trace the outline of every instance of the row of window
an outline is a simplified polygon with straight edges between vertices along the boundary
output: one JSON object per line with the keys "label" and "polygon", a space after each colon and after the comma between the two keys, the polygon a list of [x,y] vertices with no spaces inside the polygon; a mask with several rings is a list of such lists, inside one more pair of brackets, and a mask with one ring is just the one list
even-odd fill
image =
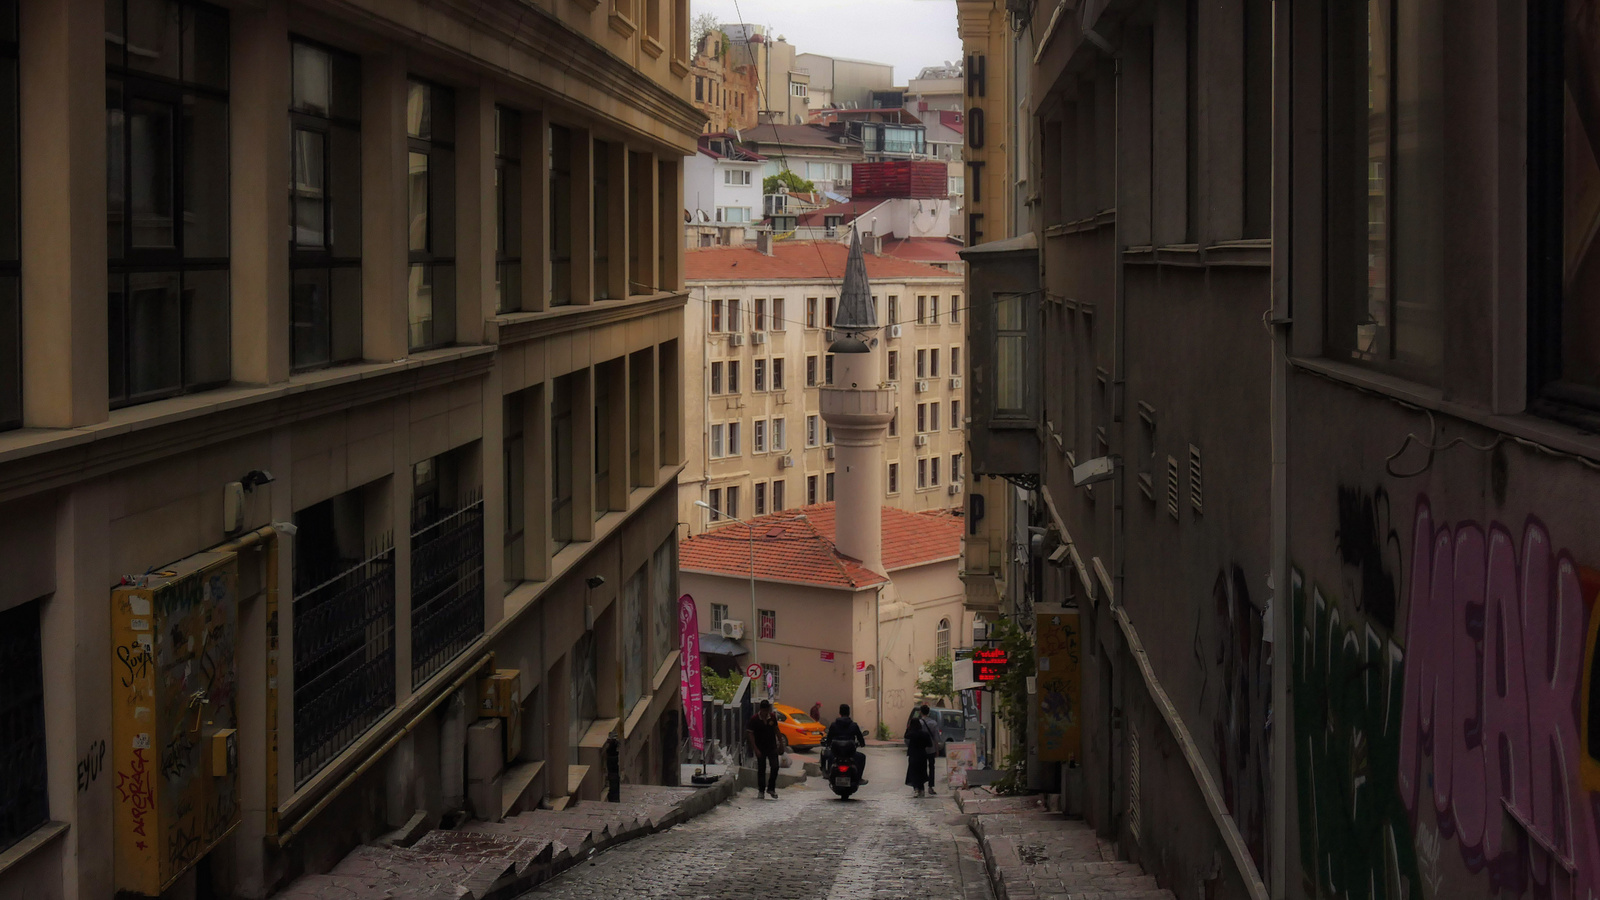
{"label": "row of window", "polygon": [[[713,395],[742,393],[742,360],[717,360],[710,363],[709,392]],[[758,392],[786,390],[785,357],[752,359],[753,381],[752,390]],[[819,356],[813,353],[806,356],[806,388],[833,384],[834,354],[821,354],[819,371]],[[917,349],[916,379],[940,378],[941,347]],[[899,382],[899,351],[891,350],[886,353],[885,381]],[[949,371],[954,375],[961,371],[961,346],[950,346],[949,351]]]}
{"label": "row of window", "polygon": [[[769,481],[757,481],[752,486],[754,501],[754,515],[764,515],[789,508],[786,501],[786,479],[773,479]],[[708,521],[715,522],[724,518],[735,519],[740,516],[741,489],[736,485],[725,486],[708,490],[708,505],[712,508],[707,512]],[[814,505],[820,502],[832,502],[834,498],[835,472],[828,471],[820,476],[816,474],[807,475],[805,479],[806,491],[804,505]]]}
{"label": "row of window", "polygon": [[[760,630],[758,634],[760,639],[769,640],[776,638],[776,614],[775,610],[758,609],[757,613],[760,620]],[[711,628],[713,633],[720,633],[723,622],[733,620],[729,605],[715,603],[711,605]],[[763,671],[776,673],[779,667],[775,665],[763,664]],[[776,674],[772,683],[776,685]]]}
{"label": "row of window", "polygon": [[[746,310],[739,299],[711,299],[711,333],[733,333],[744,331],[742,314],[750,315],[750,331],[784,331],[787,325],[784,298],[755,298],[751,308]],[[808,297],[805,301],[804,328],[833,328],[836,305],[836,297]],[[915,323],[919,325],[941,325],[941,297],[937,295],[917,295]],[[877,321],[890,325],[903,324],[899,296],[889,295],[887,299],[887,320],[883,316],[878,296],[872,297]],[[947,324],[960,324],[962,310],[960,294],[952,294],[945,309]]]}
{"label": "row of window", "polygon": [[[781,417],[768,418],[757,418],[751,422],[752,446],[752,453],[782,452],[788,449],[786,433],[786,419]],[[742,421],[710,424],[709,433],[711,459],[742,455]],[[816,446],[811,442],[814,432],[816,416],[807,416],[808,446]]]}
{"label": "row of window", "polygon": [[[775,391],[780,392],[786,390],[785,361],[783,357],[757,358],[752,361],[753,390],[757,392]],[[742,393],[741,372],[741,360],[711,361],[709,392],[713,395]],[[815,360],[812,356],[807,362]]]}
{"label": "row of window", "polygon": [[[788,323],[785,313],[785,298],[758,298],[753,301],[753,308],[750,312],[750,331],[784,331]],[[713,299],[711,303],[711,333],[734,333],[743,331],[742,306],[740,299]],[[830,297],[830,323],[832,301]]]}

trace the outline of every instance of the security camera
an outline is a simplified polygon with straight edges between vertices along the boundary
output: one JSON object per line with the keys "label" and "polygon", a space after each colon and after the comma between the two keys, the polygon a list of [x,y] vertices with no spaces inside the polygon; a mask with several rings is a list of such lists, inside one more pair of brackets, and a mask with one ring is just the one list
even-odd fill
{"label": "security camera", "polygon": [[605,584],[605,579],[601,576],[595,575],[587,578],[586,581],[587,587],[591,589],[596,589]]}

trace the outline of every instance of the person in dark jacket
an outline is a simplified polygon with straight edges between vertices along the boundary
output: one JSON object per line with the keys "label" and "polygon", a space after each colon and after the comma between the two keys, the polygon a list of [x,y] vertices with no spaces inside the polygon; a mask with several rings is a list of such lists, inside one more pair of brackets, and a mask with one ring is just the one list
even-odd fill
{"label": "person in dark jacket", "polygon": [[762,700],[758,710],[747,723],[746,735],[752,754],[758,758],[756,785],[758,790],[758,799],[778,799],[775,791],[779,765],[779,728],[769,700]]}
{"label": "person in dark jacket", "polygon": [[927,794],[935,796],[936,768],[938,749],[943,737],[942,728],[938,718],[927,704],[923,704],[920,708],[921,716],[921,723],[929,732],[931,745],[926,758],[927,771],[926,772]]}
{"label": "person in dark jacket", "polygon": [[819,700],[813,704],[810,710],[810,717],[819,724],[822,724],[822,706]]}
{"label": "person in dark jacket", "polygon": [[[850,717],[850,706],[842,703],[839,708],[840,714],[828,727],[825,738],[825,746],[831,748],[834,741],[853,741],[857,749],[853,757],[858,771],[864,775],[865,755],[858,749],[866,745],[867,740],[860,728]],[[859,782],[866,785],[867,781],[863,776]]]}
{"label": "person in dark jacket", "polygon": [[915,711],[904,736],[908,758],[906,784],[915,789],[915,797],[924,798],[928,772],[927,758],[932,746],[932,742],[929,731],[923,723],[920,709]]}

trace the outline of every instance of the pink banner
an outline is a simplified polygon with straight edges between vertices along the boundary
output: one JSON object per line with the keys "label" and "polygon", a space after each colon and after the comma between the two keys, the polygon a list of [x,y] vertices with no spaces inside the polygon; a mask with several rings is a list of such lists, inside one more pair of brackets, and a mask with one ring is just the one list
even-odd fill
{"label": "pink banner", "polygon": [[697,611],[694,599],[687,593],[679,598],[680,640],[680,689],[692,747],[697,750],[704,750],[704,727],[702,697],[701,663]]}

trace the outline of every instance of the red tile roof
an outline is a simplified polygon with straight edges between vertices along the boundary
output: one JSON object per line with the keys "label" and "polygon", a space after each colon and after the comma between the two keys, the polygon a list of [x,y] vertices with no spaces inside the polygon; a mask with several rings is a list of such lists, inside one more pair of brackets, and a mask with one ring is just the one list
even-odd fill
{"label": "red tile roof", "polygon": [[[839,552],[834,543],[836,531],[834,503],[816,505],[755,518],[748,525],[736,522],[688,539],[679,546],[681,570],[748,579],[751,573],[751,530],[754,534],[755,574],[758,580],[811,584],[836,589],[854,590],[886,582],[885,578]],[[963,520],[949,511],[935,510],[913,513],[891,508],[882,508],[883,561],[888,572],[958,557]]]}
{"label": "red tile roof", "polygon": [[960,262],[959,252],[964,246],[945,238],[913,238],[903,239],[885,238],[882,248],[883,254],[910,261],[947,263]]}
{"label": "red tile roof", "polygon": [[[772,257],[765,255],[750,244],[734,247],[689,248],[686,252],[686,279],[691,282],[732,280],[747,281],[769,281],[791,279],[843,279],[848,250],[844,244],[828,241],[774,241]],[[865,258],[869,280],[922,277],[950,279],[951,272],[922,263],[890,256],[869,255]]]}

